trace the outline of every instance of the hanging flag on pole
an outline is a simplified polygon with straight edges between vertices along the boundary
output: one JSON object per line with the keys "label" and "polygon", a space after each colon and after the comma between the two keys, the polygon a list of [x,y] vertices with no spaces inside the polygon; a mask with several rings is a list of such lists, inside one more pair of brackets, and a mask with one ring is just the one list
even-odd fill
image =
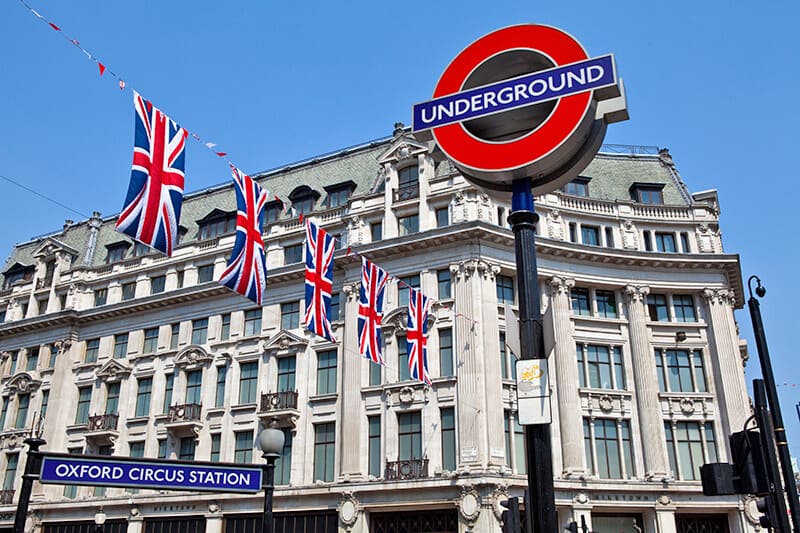
{"label": "hanging flag on pole", "polygon": [[335,249],[335,241],[333,237],[313,223],[308,219],[306,226],[306,239],[304,248],[305,266],[305,308],[304,321],[306,328],[319,336],[323,337],[332,342],[336,342],[333,332],[330,319],[333,270],[333,260]]}
{"label": "hanging flag on pole", "polygon": [[413,288],[409,288],[408,320],[407,325],[407,341],[408,361],[411,377],[425,382],[430,385],[431,383],[428,372],[427,363],[427,346],[428,328],[427,323],[430,299],[424,296],[422,292]]}
{"label": "hanging flag on pole", "polygon": [[125,203],[116,225],[117,230],[145,244],[170,256],[177,241],[178,229],[184,186],[185,144],[187,132],[140,95],[134,91],[135,123],[134,152],[131,179]]}
{"label": "hanging flag on pole", "polygon": [[267,201],[267,194],[253,179],[230,164],[235,186],[237,205],[237,224],[235,241],[230,260],[219,282],[260,305],[262,304],[263,294],[266,288],[267,268],[262,233],[265,206]]}
{"label": "hanging flag on pole", "polygon": [[364,357],[378,364],[383,364],[381,328],[385,287],[389,278],[388,274],[382,269],[366,259],[362,257],[362,276],[359,297],[358,320],[358,337],[359,353]]}

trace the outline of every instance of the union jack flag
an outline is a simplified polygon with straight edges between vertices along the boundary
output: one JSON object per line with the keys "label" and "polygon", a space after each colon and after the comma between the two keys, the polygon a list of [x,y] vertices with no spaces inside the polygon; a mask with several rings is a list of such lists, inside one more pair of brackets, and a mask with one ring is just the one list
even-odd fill
{"label": "union jack flag", "polygon": [[230,260],[219,281],[222,284],[243,295],[260,305],[266,285],[266,259],[261,230],[263,223],[265,206],[267,202],[267,193],[250,177],[231,165],[237,200],[237,224],[235,241]]}
{"label": "union jack flag", "polygon": [[427,363],[427,343],[428,329],[427,322],[430,299],[426,297],[418,290],[409,287],[409,298],[407,332],[407,341],[408,361],[411,377],[425,382],[430,385],[431,383],[428,372]]}
{"label": "union jack flag", "polygon": [[305,262],[305,312],[304,319],[306,327],[315,334],[323,337],[332,342],[336,342],[333,333],[330,320],[331,306],[331,296],[333,272],[333,259],[335,248],[334,238],[309,220],[306,225],[306,238],[304,250]]}
{"label": "union jack flag", "polygon": [[145,244],[170,256],[178,237],[178,229],[184,186],[185,144],[187,131],[182,128],[134,91],[135,123],[134,151],[131,178],[125,203],[116,225],[117,230]]}
{"label": "union jack flag", "polygon": [[358,337],[359,353],[363,356],[378,364],[384,364],[381,348],[381,326],[383,310],[384,293],[389,277],[385,271],[366,259],[362,257],[362,274],[359,298],[358,321]]}

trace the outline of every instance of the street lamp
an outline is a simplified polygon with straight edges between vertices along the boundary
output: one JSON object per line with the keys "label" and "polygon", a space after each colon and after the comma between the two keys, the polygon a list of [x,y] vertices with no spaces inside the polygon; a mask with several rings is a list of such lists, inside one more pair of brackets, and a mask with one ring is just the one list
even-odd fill
{"label": "street lamp", "polygon": [[99,511],[94,515],[95,529],[95,533],[104,533],[104,525],[107,519],[107,515],[103,511],[102,506]]}
{"label": "street lamp", "polygon": [[266,462],[263,467],[263,478],[262,487],[264,490],[264,506],[261,533],[272,533],[273,529],[273,519],[272,515],[274,483],[274,479],[275,461],[280,455],[284,445],[284,441],[285,437],[283,431],[277,428],[277,419],[273,418],[270,422],[268,427],[264,428],[259,434],[258,439],[259,446],[262,451],[262,456]]}

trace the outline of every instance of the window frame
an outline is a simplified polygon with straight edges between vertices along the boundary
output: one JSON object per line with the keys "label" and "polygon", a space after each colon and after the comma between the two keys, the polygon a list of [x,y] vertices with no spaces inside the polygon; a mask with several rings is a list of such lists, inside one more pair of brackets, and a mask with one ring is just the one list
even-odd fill
{"label": "window frame", "polygon": [[317,351],[316,388],[316,395],[336,394],[338,390],[337,385],[338,375],[338,350],[334,349]]}

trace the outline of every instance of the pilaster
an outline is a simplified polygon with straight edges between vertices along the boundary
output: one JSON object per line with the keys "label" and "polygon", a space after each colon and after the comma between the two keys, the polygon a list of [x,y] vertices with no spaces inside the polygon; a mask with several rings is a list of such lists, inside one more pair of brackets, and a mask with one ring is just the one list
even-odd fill
{"label": "pilaster", "polygon": [[[361,479],[365,476],[362,469],[361,452],[362,441],[361,434],[364,418],[362,414],[361,385],[362,364],[374,364],[358,356],[358,338],[357,327],[348,327],[338,331],[344,333],[341,352],[342,386],[339,405],[340,412],[338,428],[341,444],[338,448],[340,455],[340,479],[345,480]],[[357,317],[358,311],[359,283],[344,284],[342,291],[346,296],[346,302],[344,306],[344,317]]]}

